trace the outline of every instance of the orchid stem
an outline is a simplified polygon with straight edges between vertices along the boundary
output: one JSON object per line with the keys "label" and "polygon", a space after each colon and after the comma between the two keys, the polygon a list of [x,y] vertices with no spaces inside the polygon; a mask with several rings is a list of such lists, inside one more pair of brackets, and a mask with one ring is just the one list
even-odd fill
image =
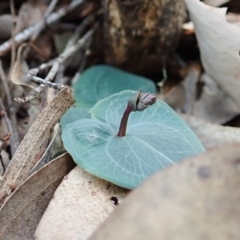
{"label": "orchid stem", "polygon": [[117,136],[120,137],[122,137],[126,135],[126,131],[128,119],[130,114],[132,110],[128,105],[126,109],[127,110],[125,110],[123,115],[121,121],[119,129]]}

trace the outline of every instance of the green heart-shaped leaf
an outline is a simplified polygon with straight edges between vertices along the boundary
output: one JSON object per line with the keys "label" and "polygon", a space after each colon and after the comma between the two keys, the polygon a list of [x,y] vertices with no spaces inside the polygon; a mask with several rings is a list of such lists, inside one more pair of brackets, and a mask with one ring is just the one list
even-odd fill
{"label": "green heart-shaped leaf", "polygon": [[131,113],[128,123],[126,137],[116,137],[122,115],[126,107],[128,100],[137,92],[131,91],[125,91],[113,95],[98,102],[90,111],[91,119],[84,119],[68,124],[63,130],[62,137],[65,149],[70,153],[76,163],[88,172],[94,175],[123,187],[131,189],[136,187],[144,180],[154,173],[174,163],[197,154],[205,150],[201,143],[196,136],[185,123],[167,104],[159,100],[153,105],[142,112],[135,112]]}
{"label": "green heart-shaped leaf", "polygon": [[74,98],[76,101],[78,106],[87,107],[91,107],[100,100],[109,96],[115,93],[120,92],[124,90],[141,90],[147,92],[156,93],[156,88],[153,82],[146,78],[130,73],[121,70],[114,67],[109,66],[105,65],[98,65],[90,68],[84,71],[80,78],[73,87],[74,87]]}

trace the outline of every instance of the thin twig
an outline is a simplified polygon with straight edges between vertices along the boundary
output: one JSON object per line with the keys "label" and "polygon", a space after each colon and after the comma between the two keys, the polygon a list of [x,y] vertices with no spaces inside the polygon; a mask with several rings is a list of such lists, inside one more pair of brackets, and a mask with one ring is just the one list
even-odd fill
{"label": "thin twig", "polygon": [[[98,26],[99,26],[99,22],[96,22],[92,28],[81,38],[74,44],[69,46],[68,48],[64,50],[62,54],[60,54],[58,58],[54,61],[51,68],[49,72],[45,78],[43,83],[42,83],[36,88],[32,90],[29,94],[29,96],[21,98],[15,98],[14,100],[17,102],[21,103],[29,101],[35,98],[41,94],[45,87],[49,85],[54,86],[50,84],[49,83],[55,78],[57,71],[58,71],[60,66],[71,56],[77,51],[83,47],[84,47],[87,42],[93,34]],[[35,72],[39,72],[35,69],[34,71],[29,70],[28,77],[30,79],[34,79]],[[40,78],[35,78],[35,80],[39,80],[40,82]],[[60,87],[61,89],[61,84]]]}
{"label": "thin twig", "polygon": [[11,46],[12,44],[11,51],[11,60],[10,71],[8,72],[11,72],[11,70],[15,62],[16,54],[16,50],[15,37],[16,33],[15,28],[16,30],[15,25],[16,25],[15,22],[16,16],[14,4],[14,0],[10,0],[10,6],[11,14],[13,21],[13,27],[11,37]]}
{"label": "thin twig", "polygon": [[2,171],[2,176],[4,174],[6,169],[5,170],[5,165],[4,165],[1,153],[0,151],[0,160],[3,172]]}
{"label": "thin twig", "polygon": [[64,88],[65,86],[58,83],[53,83],[49,81],[45,81],[45,80],[39,77],[35,76],[31,76],[31,80],[32,80],[41,84],[43,84],[47,86],[48,87],[52,88],[56,90],[60,90]]}
{"label": "thin twig", "polygon": [[[20,142],[17,127],[17,123],[16,116],[14,110],[12,101],[10,91],[8,84],[7,78],[5,74],[3,69],[1,59],[0,61],[0,76],[2,80],[5,92],[6,92],[7,101],[9,113],[9,116],[10,120],[6,122],[7,127],[9,132],[12,133],[12,137],[10,143],[12,156],[14,154]],[[7,113],[3,104],[1,100],[1,108],[5,113],[5,120],[8,120]]]}
{"label": "thin twig", "polygon": [[87,57],[89,54],[89,47],[91,43],[90,41],[86,44],[86,48],[81,51],[81,63],[76,73],[72,79],[71,80],[71,84],[70,84],[71,86],[75,84],[80,77],[85,67],[87,61]]}
{"label": "thin twig", "polygon": [[0,77],[2,81],[4,90],[6,96],[8,107],[11,107],[12,105],[12,100],[10,96],[11,96],[10,91],[9,84],[7,80],[7,76],[6,76],[4,71],[3,68],[1,58],[0,61]]}
{"label": "thin twig", "polygon": [[168,79],[167,71],[165,67],[163,67],[162,70],[163,77],[161,81],[156,84],[158,85],[160,89],[160,93],[163,94],[164,94],[164,85],[165,83]]}
{"label": "thin twig", "polygon": [[2,114],[4,117],[4,119],[7,129],[8,132],[12,133],[12,126],[10,120],[7,115],[6,110],[2,101],[2,99],[0,99],[0,106],[2,113]]}
{"label": "thin twig", "polygon": [[47,68],[51,67],[56,59],[53,59],[48,62],[46,63],[43,63],[39,66],[35,68],[30,69],[28,73],[29,74],[30,74],[29,76],[31,79],[30,75],[34,75],[35,76],[41,71],[46,69]]}
{"label": "thin twig", "polygon": [[[13,125],[7,115],[7,113],[3,103],[1,99],[0,100],[0,107],[4,115],[4,119],[7,129],[8,132],[12,134],[13,137],[10,140],[11,154],[13,155],[15,152],[19,144],[19,141],[17,141],[16,137],[18,137],[18,132],[17,135],[15,133],[15,137],[14,139],[14,134],[16,130],[15,128],[13,131]],[[15,126],[17,126],[16,124]]]}
{"label": "thin twig", "polygon": [[96,23],[95,23],[92,29],[91,29],[81,38],[74,44],[65,49],[63,53],[59,55],[59,56],[56,60],[52,66],[52,68],[45,79],[45,81],[52,81],[53,77],[54,78],[59,67],[59,65],[63,64],[67,59],[81,48],[85,45],[91,36],[92,36],[99,24],[98,22]]}
{"label": "thin twig", "polygon": [[14,98],[14,102],[15,101],[19,103],[24,103],[32,100],[39,96],[42,92],[44,90],[45,86],[44,84],[40,84],[39,86],[30,91],[29,95],[25,97],[19,98]]}
{"label": "thin twig", "polygon": [[[49,5],[44,15],[44,18],[40,21],[39,26],[32,35],[31,38],[32,43],[34,41],[35,41],[41,32],[46,26],[46,23],[47,19],[51,13],[52,13],[58,2],[58,0],[52,0]],[[41,22],[41,26],[40,24]]]}
{"label": "thin twig", "polygon": [[2,150],[3,150],[5,149],[7,145],[7,141],[10,139],[11,135],[12,134],[8,133],[3,137],[2,142],[2,144],[0,146],[0,159],[3,171],[3,175],[5,171],[6,170],[5,165],[2,158],[1,154]]}
{"label": "thin twig", "polygon": [[[84,2],[84,0],[77,0],[73,1],[68,5],[49,15],[46,20],[46,26],[49,26],[58,21],[67,14],[78,6]],[[42,25],[41,21],[34,25],[27,28],[21,32],[16,35],[14,39],[15,40],[15,44],[18,45],[30,39],[33,34],[39,30],[36,30],[42,27]],[[9,52],[12,46],[12,42],[13,41],[9,40],[0,45],[0,56],[2,56]]]}
{"label": "thin twig", "polygon": [[195,103],[197,89],[197,85],[199,78],[201,72],[199,67],[192,65],[189,69],[189,71],[183,82],[183,84],[185,91],[185,100],[186,98],[183,108],[184,113],[191,115],[193,115]]}
{"label": "thin twig", "polygon": [[[32,43],[37,39],[39,35],[46,26],[46,21],[50,14],[52,13],[56,6],[58,2],[58,0],[51,0],[51,1],[45,13],[43,18],[40,22],[39,25],[41,24],[38,29],[34,32],[30,40]],[[41,112],[47,104],[47,89],[43,90],[43,94],[41,94]]]}
{"label": "thin twig", "polygon": [[[79,26],[76,29],[71,37],[68,41],[64,50],[65,51],[67,51],[68,48],[73,45],[78,41],[79,37],[82,33],[88,24],[92,21],[93,21],[96,16],[96,14],[95,14],[91,14],[83,20]],[[40,67],[34,68],[29,70],[29,77],[28,75],[29,80],[32,80],[41,83],[43,83],[44,80],[40,78],[37,77],[37,78],[32,77],[32,75],[35,76],[41,71],[53,65],[54,61],[56,61],[56,59],[54,59],[46,63],[44,63],[39,66]],[[58,70],[57,75],[59,72],[59,76],[62,75],[63,75],[63,71],[65,70],[64,65],[60,65],[63,67]],[[48,82],[45,84],[49,86],[47,87],[51,87],[56,89],[56,87],[58,88],[58,86],[54,84],[52,84],[49,82]],[[57,89],[57,90],[61,89],[63,85],[61,86],[59,86],[61,88]],[[56,82],[63,84],[59,81]],[[84,62],[83,66],[84,64],[85,66],[85,61]],[[96,13],[99,14],[101,13]],[[85,56],[84,59],[85,60]]]}
{"label": "thin twig", "polygon": [[66,84],[64,81],[64,72],[67,64],[62,64],[59,68],[59,69],[56,75],[54,82],[55,82],[54,84],[62,85]]}
{"label": "thin twig", "polygon": [[48,89],[46,88],[44,88],[40,97],[40,107],[39,105],[40,115],[43,110],[47,105],[47,99]]}
{"label": "thin twig", "polygon": [[95,13],[96,14],[91,14],[84,19],[81,23],[76,29],[71,37],[68,41],[66,45],[65,49],[69,49],[68,48],[76,43],[86,27],[90,22],[94,21],[95,18],[98,13],[97,14]]}

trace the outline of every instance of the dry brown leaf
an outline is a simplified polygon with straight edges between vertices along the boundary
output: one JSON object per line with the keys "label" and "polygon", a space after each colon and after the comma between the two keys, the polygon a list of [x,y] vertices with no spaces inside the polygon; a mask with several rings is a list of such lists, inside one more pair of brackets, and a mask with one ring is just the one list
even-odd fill
{"label": "dry brown leaf", "polygon": [[228,13],[226,16],[227,21],[234,24],[238,25],[240,28],[240,14]]}
{"label": "dry brown leaf", "polygon": [[172,89],[164,96],[164,100],[173,108],[178,111],[193,115],[198,118],[201,118],[213,123],[223,124],[232,119],[240,113],[240,109],[236,105],[231,97],[227,94],[217,85],[215,81],[210,78],[207,74],[202,74],[201,78],[201,82],[204,82],[204,86],[201,92],[201,94],[198,100],[196,100],[196,91],[198,80],[199,75],[199,71],[192,66],[183,82],[176,86]]}
{"label": "dry brown leaf", "polygon": [[15,62],[11,71],[11,75],[10,76],[11,80],[14,84],[19,85],[23,87],[27,90],[31,90],[33,87],[34,86],[29,85],[33,83],[33,82],[29,80],[27,76],[29,69],[27,63],[24,59],[24,49],[25,51],[27,47],[32,47],[35,52],[39,53],[39,50],[32,44],[24,43],[20,45],[17,52],[17,57]]}
{"label": "dry brown leaf", "polygon": [[45,10],[46,12],[47,7],[43,2],[39,1],[35,1],[35,4],[32,0],[32,2],[26,2],[21,5],[18,16],[18,20],[16,24],[15,32],[18,33],[25,29],[26,28],[35,24],[40,21],[43,18],[44,14]]}
{"label": "dry brown leaf", "polygon": [[109,215],[115,208],[115,204],[120,203],[128,191],[115,185],[95,177],[89,174],[78,167],[76,167],[67,176],[56,191],[53,198],[43,216],[36,231],[35,236],[37,240],[53,239],[62,240],[71,239],[82,240],[88,239],[93,232]]}
{"label": "dry brown leaf", "polygon": [[185,113],[192,114],[194,109],[195,101],[196,97],[197,85],[199,79],[200,71],[200,67],[197,65],[193,65],[186,69],[187,73],[185,78],[181,83],[174,87],[168,92],[163,96],[163,100],[169,104],[173,109],[177,110],[182,109]]}
{"label": "dry brown leaf", "polygon": [[158,96],[158,98],[164,100],[169,106],[175,110],[182,109],[186,101],[186,94],[185,89],[182,83],[174,87],[163,96]]}
{"label": "dry brown leaf", "polygon": [[0,192],[4,192],[8,195],[10,195],[12,191],[22,184],[23,181],[25,181],[31,169],[39,158],[43,153],[47,143],[50,136],[50,132],[52,128],[59,119],[65,112],[74,103],[74,99],[72,97],[70,89],[66,87],[56,95],[54,99],[47,105],[38,117],[29,130],[22,141],[12,159],[5,173],[2,181],[0,187]]}
{"label": "dry brown leaf", "polygon": [[24,86],[22,87],[27,87],[27,90],[31,90],[33,87],[30,85],[26,84],[27,80],[28,80],[27,75],[29,69],[27,64],[24,60],[18,59],[17,59],[11,71],[11,80],[14,84]]}
{"label": "dry brown leaf", "polygon": [[156,174],[127,196],[123,202],[95,233],[91,240],[104,240],[108,239],[121,240],[134,240],[132,239],[144,240],[148,239],[155,240],[168,240],[172,239],[185,240],[200,240],[204,239],[213,240],[240,240],[240,207],[239,203],[240,195],[240,162],[239,158],[240,154],[240,145],[236,144],[219,148],[181,162],[166,169]]}
{"label": "dry brown leaf", "polygon": [[191,19],[193,22],[201,54],[201,60],[206,72],[228,95],[232,97],[236,105],[240,108],[240,96],[239,92],[240,86],[240,72],[239,74],[240,58],[239,54],[240,48],[240,27],[226,21],[226,8],[219,8],[211,7],[197,0],[185,0]]}
{"label": "dry brown leaf", "polygon": [[240,129],[238,128],[230,127],[226,127],[208,122],[207,121],[190,116],[181,114],[181,116],[184,120],[190,127],[195,133],[203,144],[207,149],[216,147],[221,146],[225,144],[236,143],[240,143]]}
{"label": "dry brown leaf", "polygon": [[228,0],[204,0],[203,2],[208,5],[213,6],[215,7],[220,6],[230,1]]}
{"label": "dry brown leaf", "polygon": [[235,116],[239,114],[240,110],[236,105],[232,98],[227,94],[217,85],[215,81],[205,74],[203,74],[201,78],[205,85],[204,86],[200,99],[194,104],[194,108],[193,115],[196,117],[204,119],[209,121],[213,123],[223,124],[235,117]]}
{"label": "dry brown leaf", "polygon": [[0,239],[4,239],[19,240],[32,239],[37,226],[53,194],[57,187],[60,183],[65,175],[75,166],[75,164],[69,154],[65,153],[52,161],[33,175],[28,178],[13,194],[8,200],[2,207],[0,211],[0,217],[1,221],[0,228]]}

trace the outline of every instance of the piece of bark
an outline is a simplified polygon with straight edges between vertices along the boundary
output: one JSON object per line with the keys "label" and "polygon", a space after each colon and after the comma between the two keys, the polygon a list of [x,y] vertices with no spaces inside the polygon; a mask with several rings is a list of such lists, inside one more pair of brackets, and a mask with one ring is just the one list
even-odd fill
{"label": "piece of bark", "polygon": [[75,165],[75,164],[69,154],[65,153],[64,154],[56,158],[37,172],[31,176],[17,189],[3,206],[0,210],[0,217],[1,221],[0,228],[0,239],[9,239],[14,240],[29,239],[33,239],[33,235],[38,224],[46,208],[56,189],[62,180],[69,172]]}
{"label": "piece of bark", "polygon": [[185,18],[185,5],[183,0],[130,0],[103,0],[104,16],[104,33],[103,31],[105,47],[104,45],[105,61],[109,64],[114,65],[129,71],[143,74],[147,74],[160,69],[163,65],[167,57],[174,49],[178,41],[178,37],[181,30],[182,24]]}
{"label": "piece of bark", "polygon": [[[4,175],[0,185],[0,196],[2,193],[5,197],[11,195],[11,193],[25,181],[30,171],[44,152],[50,136],[51,129],[66,111],[74,102],[70,89],[66,87],[56,95],[54,99],[47,105],[35,121],[22,141],[12,159]],[[0,198],[0,207],[4,202]]]}

